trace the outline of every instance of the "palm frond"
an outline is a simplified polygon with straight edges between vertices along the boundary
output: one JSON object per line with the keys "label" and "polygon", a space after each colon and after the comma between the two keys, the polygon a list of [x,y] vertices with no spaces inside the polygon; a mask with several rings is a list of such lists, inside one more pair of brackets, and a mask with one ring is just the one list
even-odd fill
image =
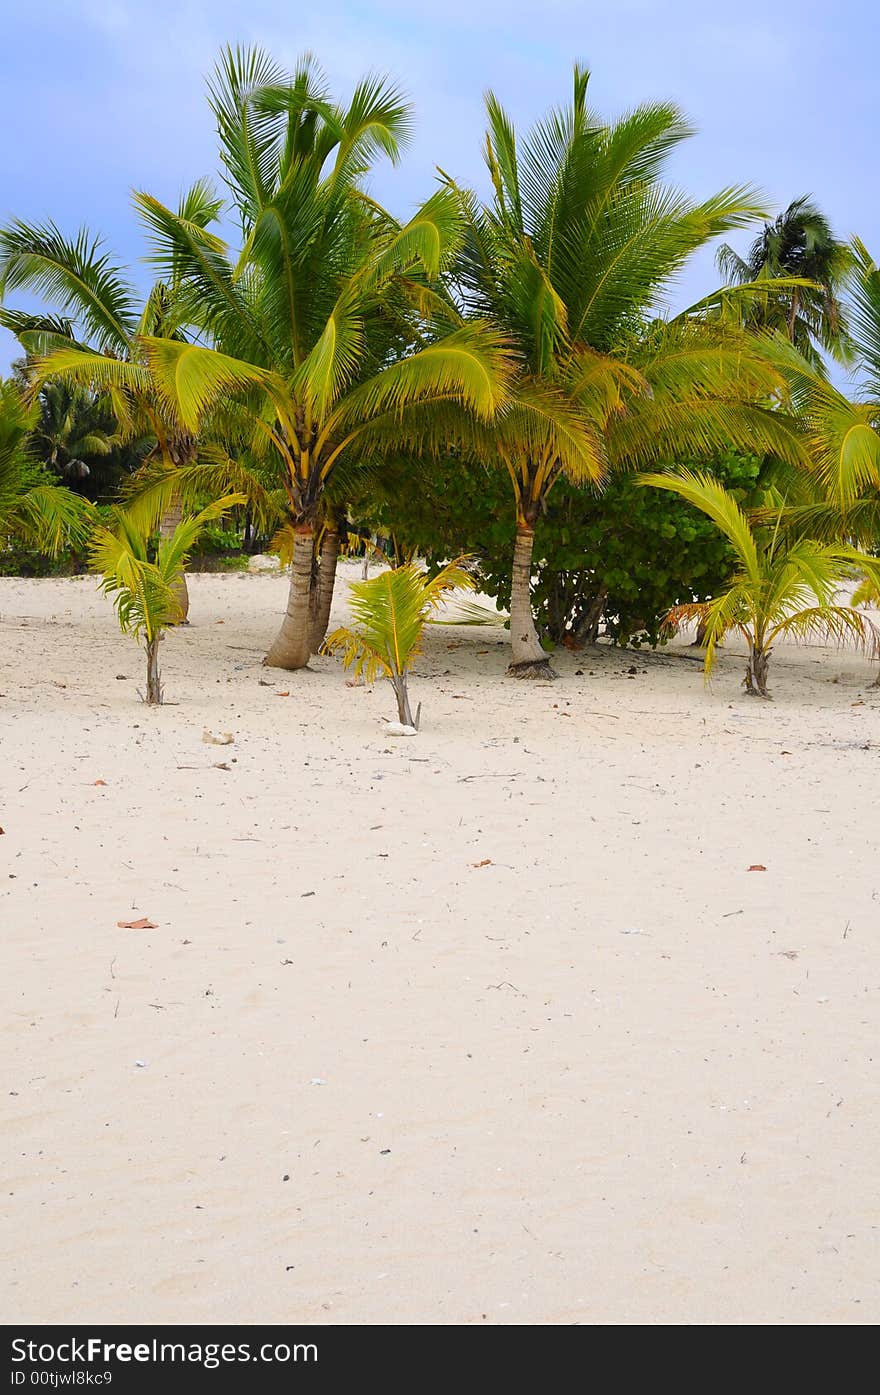
{"label": "palm frond", "polygon": [[38,294],[67,313],[72,321],[83,326],[89,339],[100,349],[124,354],[137,323],[134,291],[121,270],[102,249],[102,241],[83,228],[74,239],[67,238],[54,223],[31,224],[16,219],[0,231],[0,299],[11,290],[22,289]]}

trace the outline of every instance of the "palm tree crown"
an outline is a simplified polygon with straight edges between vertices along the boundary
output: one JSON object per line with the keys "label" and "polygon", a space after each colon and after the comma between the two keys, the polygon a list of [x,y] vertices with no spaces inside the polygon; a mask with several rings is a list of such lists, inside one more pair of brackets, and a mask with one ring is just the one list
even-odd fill
{"label": "palm tree crown", "polygon": [[784,384],[754,341],[724,319],[710,317],[711,299],[671,320],[662,316],[663,297],[688,258],[712,237],[745,224],[762,210],[750,190],[732,187],[697,203],[662,181],[665,160],[692,129],[674,105],[643,105],[617,121],[603,122],[587,106],[588,73],[576,67],[571,104],[554,112],[521,141],[496,97],[488,95],[485,156],[493,188],[492,202],[483,206],[469,192],[456,189],[468,232],[454,274],[454,287],[467,313],[493,318],[516,347],[519,371],[512,398],[496,424],[461,443],[489,463],[499,461],[508,471],[513,488],[518,527],[512,612],[513,672],[531,676],[546,668],[527,602],[532,532],[552,485],[562,472],[577,483],[597,483],[607,471],[685,455],[697,458],[734,443],[786,454],[795,449],[781,419],[759,404]]}
{"label": "palm tree crown", "polygon": [[780,329],[805,357],[818,364],[816,345],[846,362],[850,351],[840,290],[852,262],[848,245],[837,240],[826,216],[809,196],[794,200],[774,221],[766,223],[743,259],[727,243],[720,248],[717,259],[720,272],[732,285],[793,278],[805,281],[807,285],[789,285],[750,308],[750,322],[761,327]]}
{"label": "palm tree crown", "polygon": [[286,623],[268,661],[295,668],[304,665],[311,651],[304,584],[327,483],[339,462],[399,447],[397,428],[412,406],[449,415],[461,405],[488,418],[501,400],[506,362],[498,334],[481,323],[464,323],[449,300],[430,282],[447,269],[458,245],[460,216],[450,191],[439,191],[402,225],[366,195],[363,178],[380,154],[395,160],[409,129],[409,107],[395,87],[374,76],[360,83],[345,108],[331,101],[313,59],[304,60],[291,75],[281,71],[258,49],[226,49],[210,84],[225,176],[242,228],[242,246],[234,252],[145,193],[136,199],[150,230],[153,261],[164,278],[176,270],[190,290],[210,347],[150,334],[142,340],[154,380],[173,413],[194,432],[218,403],[233,403],[249,422],[249,448],[275,458],[302,556],[294,555],[292,596]]}

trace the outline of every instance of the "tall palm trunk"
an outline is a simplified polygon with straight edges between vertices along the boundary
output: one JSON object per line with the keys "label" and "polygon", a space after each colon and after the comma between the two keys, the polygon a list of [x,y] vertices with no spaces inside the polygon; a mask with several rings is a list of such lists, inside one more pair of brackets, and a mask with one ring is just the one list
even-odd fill
{"label": "tall palm trunk", "polygon": [[158,655],[160,636],[146,642],[147,673],[146,682],[146,695],[145,700],[148,705],[157,705],[162,703],[162,691],[158,663]]}
{"label": "tall palm trunk", "polygon": [[340,543],[340,535],[334,526],[324,533],[320,557],[311,621],[310,648],[312,653],[317,653],[327,633],[332,605]]}
{"label": "tall palm trunk", "polygon": [[[170,506],[162,515],[159,526],[159,531],[161,539],[167,539],[171,537],[182,520],[183,516],[183,506],[180,497],[174,499]],[[180,608],[181,615],[178,623],[187,624],[190,601],[185,573],[181,572],[180,578],[173,588],[175,598]]]}
{"label": "tall palm trunk", "polygon": [[288,605],[281,627],[264,660],[265,665],[290,670],[298,670],[307,666],[311,653],[311,609],[310,604],[314,539],[314,530],[311,524],[300,524],[295,530]]}
{"label": "tall palm trunk", "polygon": [[526,523],[518,523],[514,550],[511,597],[511,660],[507,672],[510,677],[547,680],[557,677],[541,645],[534,622],[531,605],[532,556],[534,541],[534,528]]}

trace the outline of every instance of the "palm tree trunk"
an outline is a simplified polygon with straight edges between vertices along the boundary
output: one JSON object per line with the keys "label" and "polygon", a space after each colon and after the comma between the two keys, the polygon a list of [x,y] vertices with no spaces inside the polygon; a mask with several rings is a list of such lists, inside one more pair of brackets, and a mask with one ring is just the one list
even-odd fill
{"label": "palm tree trunk", "polygon": [[405,670],[402,674],[391,675],[391,681],[397,702],[399,720],[401,724],[412,727],[418,730],[420,717],[421,703],[418,708],[414,719],[411,711],[408,692],[408,677]]}
{"label": "palm tree trunk", "polygon": [[157,705],[163,702],[158,662],[159,636],[146,642],[147,673],[146,680],[146,696],[145,700],[148,705]]}
{"label": "palm tree trunk", "polygon": [[799,305],[798,289],[795,287],[792,292],[790,311],[788,321],[788,338],[793,345],[795,341],[795,327]]}
{"label": "palm tree trunk", "polygon": [[298,670],[306,667],[311,656],[311,628],[310,603],[314,539],[314,529],[310,523],[296,526],[287,610],[280,629],[264,660],[265,665],[290,670]]}
{"label": "palm tree trunk", "polygon": [[599,629],[603,616],[608,594],[607,588],[601,588],[590,604],[584,616],[581,620],[576,629],[574,637],[576,645],[593,645],[597,643]]}
{"label": "palm tree trunk", "polygon": [[327,633],[332,605],[340,543],[339,533],[334,529],[324,534],[320,558],[314,608],[311,619],[310,649],[312,653],[317,653]]}
{"label": "palm tree trunk", "polygon": [[[183,516],[183,508],[181,498],[176,498],[162,515],[159,526],[160,538],[166,539],[171,537],[182,520]],[[180,578],[173,588],[174,595],[181,612],[179,623],[184,624],[188,623],[188,617],[190,601],[185,573],[181,572]]]}
{"label": "palm tree trunk", "polygon": [[770,649],[764,649],[753,643],[750,647],[749,658],[743,684],[747,694],[751,696],[766,698],[770,696],[767,689],[767,680],[769,665]]}
{"label": "palm tree trunk", "polygon": [[518,523],[514,551],[511,596],[511,660],[507,672],[509,677],[548,680],[556,676],[540,643],[531,610],[531,584],[534,529],[528,524]]}

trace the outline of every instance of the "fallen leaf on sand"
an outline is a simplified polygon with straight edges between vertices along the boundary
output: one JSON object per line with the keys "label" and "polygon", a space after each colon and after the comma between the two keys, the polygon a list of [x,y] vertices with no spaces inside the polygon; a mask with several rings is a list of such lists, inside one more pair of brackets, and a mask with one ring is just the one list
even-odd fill
{"label": "fallen leaf on sand", "polygon": [[274,695],[284,698],[291,696],[289,690],[279,692]]}
{"label": "fallen leaf on sand", "polygon": [[759,864],[754,864],[749,866],[747,870],[750,872],[763,872],[767,870],[766,866]]}
{"label": "fallen leaf on sand", "polygon": [[102,779],[97,779],[92,783],[96,786],[102,786],[106,787],[107,782]]}
{"label": "fallen leaf on sand", "polygon": [[226,732],[215,735],[206,729],[203,732],[202,742],[222,746],[234,743],[235,738],[233,733]]}
{"label": "fallen leaf on sand", "polygon": [[158,928],[157,924],[145,917],[131,921],[121,921],[117,922],[117,928],[136,929],[147,929]]}
{"label": "fallen leaf on sand", "polygon": [[228,763],[224,762],[214,763],[213,768],[225,771],[230,771],[231,767]]}
{"label": "fallen leaf on sand", "polygon": [[472,864],[473,868],[480,868],[492,864],[492,859],[487,858]]}

